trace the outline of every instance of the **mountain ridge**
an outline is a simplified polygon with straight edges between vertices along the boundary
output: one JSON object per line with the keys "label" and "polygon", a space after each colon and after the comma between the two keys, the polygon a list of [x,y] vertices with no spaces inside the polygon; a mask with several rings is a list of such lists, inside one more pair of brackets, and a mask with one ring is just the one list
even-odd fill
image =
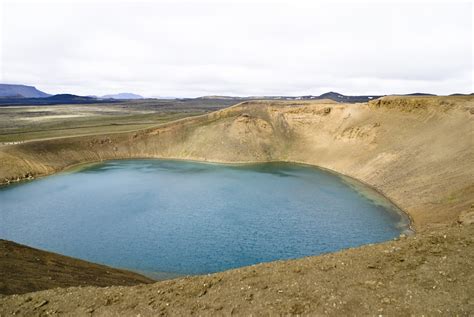
{"label": "mountain ridge", "polygon": [[17,84],[0,84],[0,97],[3,98],[43,98],[51,96],[51,95],[37,89],[36,87],[32,86]]}
{"label": "mountain ridge", "polygon": [[127,100],[138,99],[144,99],[144,97],[140,95],[132,93],[118,93],[116,94],[110,94],[104,95],[100,98],[111,99]]}

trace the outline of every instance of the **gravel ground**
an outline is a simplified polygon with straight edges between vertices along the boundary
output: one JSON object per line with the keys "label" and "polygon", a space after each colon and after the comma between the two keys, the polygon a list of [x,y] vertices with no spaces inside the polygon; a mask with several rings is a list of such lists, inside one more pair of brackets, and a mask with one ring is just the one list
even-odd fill
{"label": "gravel ground", "polygon": [[189,277],[143,285],[125,287],[121,286],[100,288],[96,287],[77,287],[65,289],[55,289],[28,294],[7,296],[0,299],[0,316],[14,315],[33,316],[37,315],[122,316],[197,315],[331,315],[335,316],[356,315],[386,315],[390,316],[425,315],[450,315],[471,316],[474,312],[474,225],[452,225],[390,242],[319,256],[257,265],[210,275]]}

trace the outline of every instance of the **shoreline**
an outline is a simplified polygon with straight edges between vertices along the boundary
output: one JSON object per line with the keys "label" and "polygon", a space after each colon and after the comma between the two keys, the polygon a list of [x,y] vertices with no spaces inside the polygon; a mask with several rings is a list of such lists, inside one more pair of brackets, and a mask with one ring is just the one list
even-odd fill
{"label": "shoreline", "polygon": [[[24,180],[47,176],[85,166],[110,160],[143,159],[181,160],[202,163],[235,165],[282,162],[310,166],[331,172],[347,179],[352,179],[369,187],[391,202],[409,218],[411,230],[418,231],[458,221],[460,216],[470,205],[471,195],[474,191],[471,181],[474,171],[468,159],[472,152],[468,139],[459,137],[472,134],[468,127],[471,119],[471,98],[454,99],[450,97],[422,98],[389,97],[356,106],[350,104],[304,103],[296,105],[290,102],[244,102],[219,111],[160,124],[155,127],[128,133],[99,134],[92,136],[67,137],[59,139],[29,142],[25,144],[0,147],[0,182],[3,186]],[[449,181],[445,180],[446,173],[452,175]],[[433,140],[433,135],[441,135]],[[439,149],[447,149],[439,154]]]}
{"label": "shoreline", "polygon": [[[98,315],[132,315],[153,316],[161,313],[176,315],[256,314],[313,315],[371,315],[376,314],[435,315],[440,313],[465,315],[472,311],[472,279],[474,195],[472,152],[474,97],[407,97],[389,96],[358,105],[306,103],[302,105],[282,102],[252,102],[208,114],[203,118],[191,118],[164,124],[158,127],[124,134],[109,134],[42,141],[0,147],[0,180],[21,180],[33,176],[39,178],[110,160],[175,160],[214,164],[240,165],[278,162],[305,165],[336,174],[350,184],[352,180],[374,191],[368,199],[374,199],[379,194],[407,216],[415,236],[401,236],[392,240],[345,249],[332,253],[260,264],[207,275],[187,276],[136,287],[76,287],[68,289],[53,288],[43,281],[41,286],[45,291],[21,295],[0,297],[0,311],[6,315],[20,310],[25,315],[55,312],[82,315],[90,311]],[[11,277],[26,289],[31,289],[31,279],[22,274]],[[25,271],[30,262],[24,256],[16,267],[19,272]],[[43,270],[37,276],[47,279],[49,271]],[[88,285],[80,277],[78,286]]]}
{"label": "shoreline", "polygon": [[341,178],[344,180],[344,178],[362,184],[380,195],[391,204],[397,208],[408,219],[408,232],[402,232],[405,234],[416,234],[415,223],[409,212],[403,209],[383,192],[375,187],[361,180],[325,167],[298,161],[282,160],[252,161],[242,161],[238,162],[232,161],[207,160],[189,159],[178,158],[158,157],[154,158],[148,157],[123,157],[121,158],[117,158],[77,163],[65,167],[60,170],[47,174],[41,175],[28,180],[28,178],[8,183],[0,183],[0,188],[21,183],[59,174],[77,171],[90,166],[110,161],[139,160],[159,160],[191,162],[210,165],[214,164],[232,166],[237,166],[272,163],[283,163],[299,165],[323,170]]}
{"label": "shoreline", "polygon": [[415,237],[408,237],[315,256],[259,264],[206,275],[186,276],[174,279],[133,286],[116,286],[100,287],[79,285],[67,288],[49,287],[44,290],[14,295],[0,296],[0,313],[4,315],[47,315],[86,315],[92,311],[94,315],[156,316],[160,314],[171,315],[200,315],[204,316],[264,314],[277,315],[371,315],[375,313],[386,315],[428,315],[448,314],[468,315],[472,310],[472,256],[474,252],[472,241],[474,225],[453,225],[422,232]]}

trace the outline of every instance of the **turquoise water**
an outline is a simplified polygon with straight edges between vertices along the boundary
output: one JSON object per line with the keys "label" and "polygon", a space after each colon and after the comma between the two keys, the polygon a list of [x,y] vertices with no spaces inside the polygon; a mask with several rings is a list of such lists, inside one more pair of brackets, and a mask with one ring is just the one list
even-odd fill
{"label": "turquoise water", "polygon": [[0,189],[0,237],[28,245],[95,262],[149,273],[162,272],[177,274],[201,274],[280,259],[298,258],[391,239],[408,229],[408,220],[397,208],[368,188],[323,170],[301,165],[277,163],[237,166],[161,160],[130,160],[126,161],[110,161],[72,172],[63,173],[33,181]]}

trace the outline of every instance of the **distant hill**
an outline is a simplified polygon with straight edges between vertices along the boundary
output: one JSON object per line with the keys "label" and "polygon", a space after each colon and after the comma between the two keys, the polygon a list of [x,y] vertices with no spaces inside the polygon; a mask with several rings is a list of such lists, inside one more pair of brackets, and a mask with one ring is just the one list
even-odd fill
{"label": "distant hill", "polygon": [[[0,106],[17,105],[45,105],[68,104],[116,103],[128,100],[145,99],[138,94],[128,93],[108,94],[101,97],[93,96],[79,96],[71,94],[58,94],[52,96],[38,90],[33,86],[18,85],[0,84]],[[361,103],[376,99],[386,95],[356,95],[350,96],[331,91],[317,96],[313,95],[293,96],[247,96],[243,97],[220,95],[211,95],[194,98],[166,98],[162,97],[157,99],[174,99],[183,101],[188,100],[207,100],[210,102],[236,102],[251,100],[314,100],[329,99],[337,102],[346,103]],[[426,93],[411,93],[404,96],[435,96],[437,95]],[[452,94],[455,95],[464,95],[462,94]]]}
{"label": "distant hill", "polygon": [[94,97],[86,96],[79,96],[71,94],[59,94],[51,96],[42,98],[26,98],[10,97],[0,98],[0,106],[17,105],[48,105],[71,104],[86,104],[107,103],[111,103],[120,102],[119,100],[109,99],[98,99]]}
{"label": "distant hill", "polygon": [[469,94],[465,93],[467,94],[459,93],[455,93],[448,95],[451,96],[473,96],[474,94],[474,93]]}
{"label": "distant hill", "polygon": [[57,94],[46,98],[45,100],[52,102],[57,101],[77,102],[80,102],[97,101],[97,98],[88,96],[81,96],[70,94]]}
{"label": "distant hill", "polygon": [[365,102],[382,97],[381,95],[369,95],[349,96],[343,95],[339,93],[335,92],[329,92],[321,95],[316,98],[308,98],[311,99],[328,99],[333,100],[337,102],[356,103],[357,102]]}
{"label": "distant hill", "polygon": [[39,90],[32,86],[21,85],[11,84],[0,84],[0,98],[42,98],[49,97],[50,95]]}
{"label": "distant hill", "polygon": [[425,93],[411,93],[409,94],[405,94],[405,96],[436,96],[435,94]]}
{"label": "distant hill", "polygon": [[245,99],[252,99],[255,97],[242,97],[232,96],[214,95],[209,95],[205,96],[198,97],[195,99],[217,99],[224,100],[222,99],[228,100]]}
{"label": "distant hill", "polygon": [[111,94],[102,96],[101,98],[108,99],[119,99],[124,100],[139,99],[143,99],[143,97],[137,94],[129,93],[120,93],[116,94]]}
{"label": "distant hill", "polygon": [[277,100],[312,100],[329,99],[338,102],[351,103],[362,102],[366,102],[370,100],[375,99],[383,96],[379,95],[374,95],[352,96],[348,96],[335,92],[328,92],[318,96],[311,95],[297,96],[255,96],[243,97],[221,96],[203,96],[196,99],[204,99],[237,100],[254,100],[258,99]]}

